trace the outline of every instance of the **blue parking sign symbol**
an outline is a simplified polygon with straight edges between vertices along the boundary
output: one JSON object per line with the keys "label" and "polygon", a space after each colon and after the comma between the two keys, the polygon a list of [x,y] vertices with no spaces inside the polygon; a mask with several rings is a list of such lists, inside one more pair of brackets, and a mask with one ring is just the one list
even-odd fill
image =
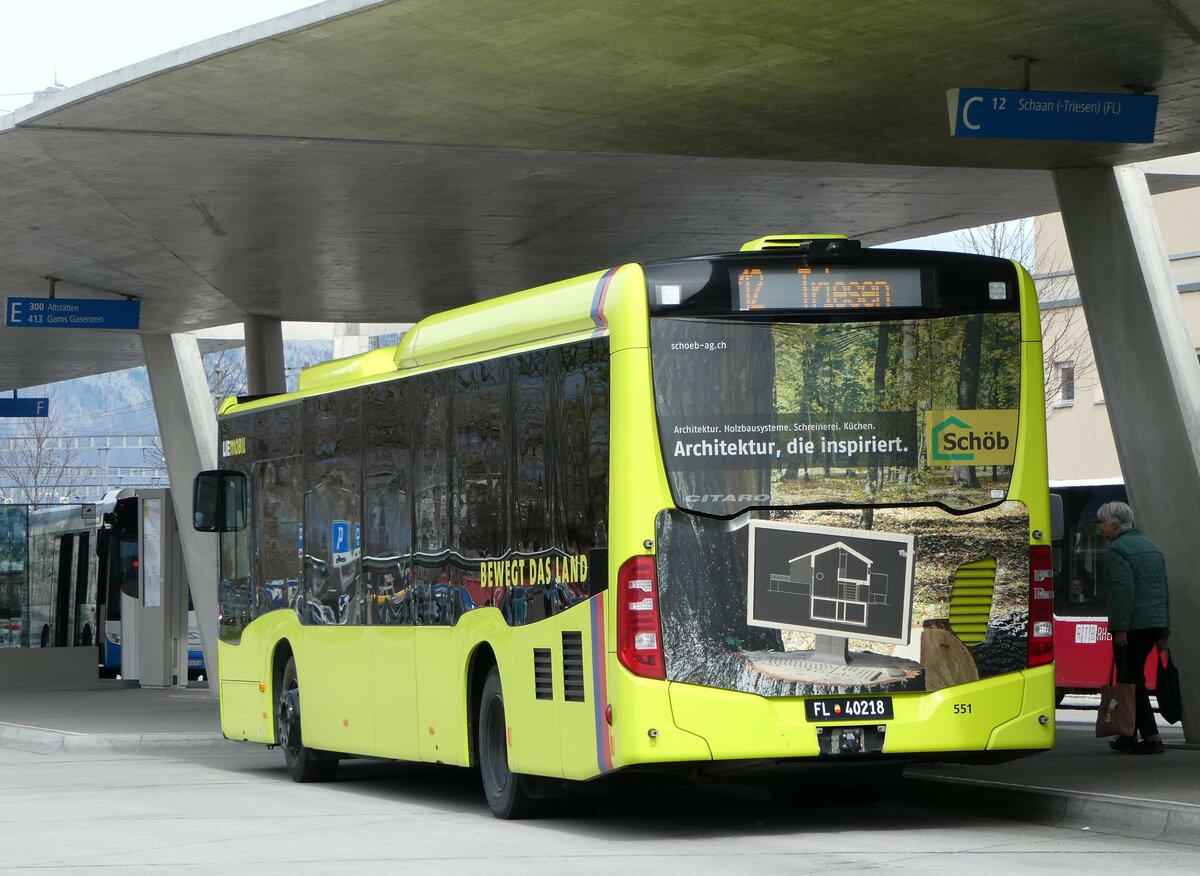
{"label": "blue parking sign symbol", "polygon": [[332,522],[331,540],[333,553],[348,553],[350,550],[350,525],[348,521],[336,520]]}

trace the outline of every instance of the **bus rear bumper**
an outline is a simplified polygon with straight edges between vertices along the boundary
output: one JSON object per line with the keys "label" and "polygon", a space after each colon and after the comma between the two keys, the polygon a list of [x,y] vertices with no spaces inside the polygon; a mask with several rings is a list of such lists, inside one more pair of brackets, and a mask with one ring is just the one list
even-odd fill
{"label": "bus rear bumper", "polygon": [[707,741],[714,761],[743,761],[816,757],[835,759],[844,756],[830,751],[828,735],[862,726],[862,737],[871,743],[850,756],[884,756],[917,760],[944,759],[988,761],[1051,748],[1054,737],[1054,673],[1052,665],[1006,674],[935,691],[890,694],[895,718],[852,721],[811,721],[806,717],[805,697],[766,698],[758,695],[678,683],[670,683],[671,707],[676,727]]}

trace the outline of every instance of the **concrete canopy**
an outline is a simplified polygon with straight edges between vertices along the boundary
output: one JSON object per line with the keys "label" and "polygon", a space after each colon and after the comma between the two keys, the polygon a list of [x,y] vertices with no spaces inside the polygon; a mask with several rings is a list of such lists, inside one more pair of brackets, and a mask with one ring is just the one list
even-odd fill
{"label": "concrete canopy", "polygon": [[[161,334],[239,321],[248,314],[298,320],[413,321],[430,312],[618,263],[734,248],[744,240],[778,231],[840,231],[873,244],[1056,210],[1051,168],[1114,165],[1200,151],[1200,1],[1138,0],[1113,8],[1092,2],[949,4],[934,0],[854,6],[831,0],[750,5],[711,0],[595,0],[587,4],[453,0],[334,0],[109,74],[0,119],[0,295],[40,295],[55,276],[61,297],[135,296],[143,300],[143,331]],[[944,90],[958,86],[1020,88],[1024,64],[1013,55],[1031,56],[1034,89],[1111,92],[1148,87],[1161,97],[1156,140],[1142,145],[950,139]],[[137,333],[0,328],[0,391],[143,363]]]}

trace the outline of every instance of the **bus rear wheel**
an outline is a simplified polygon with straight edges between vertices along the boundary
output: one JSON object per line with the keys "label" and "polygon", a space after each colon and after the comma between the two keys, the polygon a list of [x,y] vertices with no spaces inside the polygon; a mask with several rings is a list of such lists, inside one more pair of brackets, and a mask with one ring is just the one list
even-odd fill
{"label": "bus rear wheel", "polygon": [[283,750],[288,771],[293,781],[302,783],[331,781],[335,776],[338,768],[338,759],[332,754],[308,748],[303,743],[301,734],[299,685],[294,658],[289,657],[283,675],[276,710],[276,741]]}
{"label": "bus rear wheel", "polygon": [[510,770],[507,755],[507,728],[500,676],[497,668],[493,667],[486,678],[479,707],[477,750],[483,787],[490,809],[498,819],[522,819],[535,814],[535,800],[528,794],[521,781],[521,777]]}

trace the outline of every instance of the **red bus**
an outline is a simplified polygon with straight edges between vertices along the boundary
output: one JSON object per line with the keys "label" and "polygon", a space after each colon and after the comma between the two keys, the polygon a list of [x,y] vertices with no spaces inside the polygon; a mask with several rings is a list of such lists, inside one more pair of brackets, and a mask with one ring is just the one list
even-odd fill
{"label": "red bus", "polygon": [[[1127,501],[1125,487],[1119,480],[1051,481],[1051,494],[1062,499],[1062,536],[1053,541],[1055,594],[1054,611],[1054,642],[1056,673],[1056,691],[1059,701],[1068,693],[1094,693],[1106,681],[1112,659],[1112,638],[1107,625],[1108,597],[1104,582],[1105,551],[1107,544],[1101,533],[1096,511],[1109,501]],[[1152,691],[1156,677],[1157,650],[1147,659],[1147,677]]]}

